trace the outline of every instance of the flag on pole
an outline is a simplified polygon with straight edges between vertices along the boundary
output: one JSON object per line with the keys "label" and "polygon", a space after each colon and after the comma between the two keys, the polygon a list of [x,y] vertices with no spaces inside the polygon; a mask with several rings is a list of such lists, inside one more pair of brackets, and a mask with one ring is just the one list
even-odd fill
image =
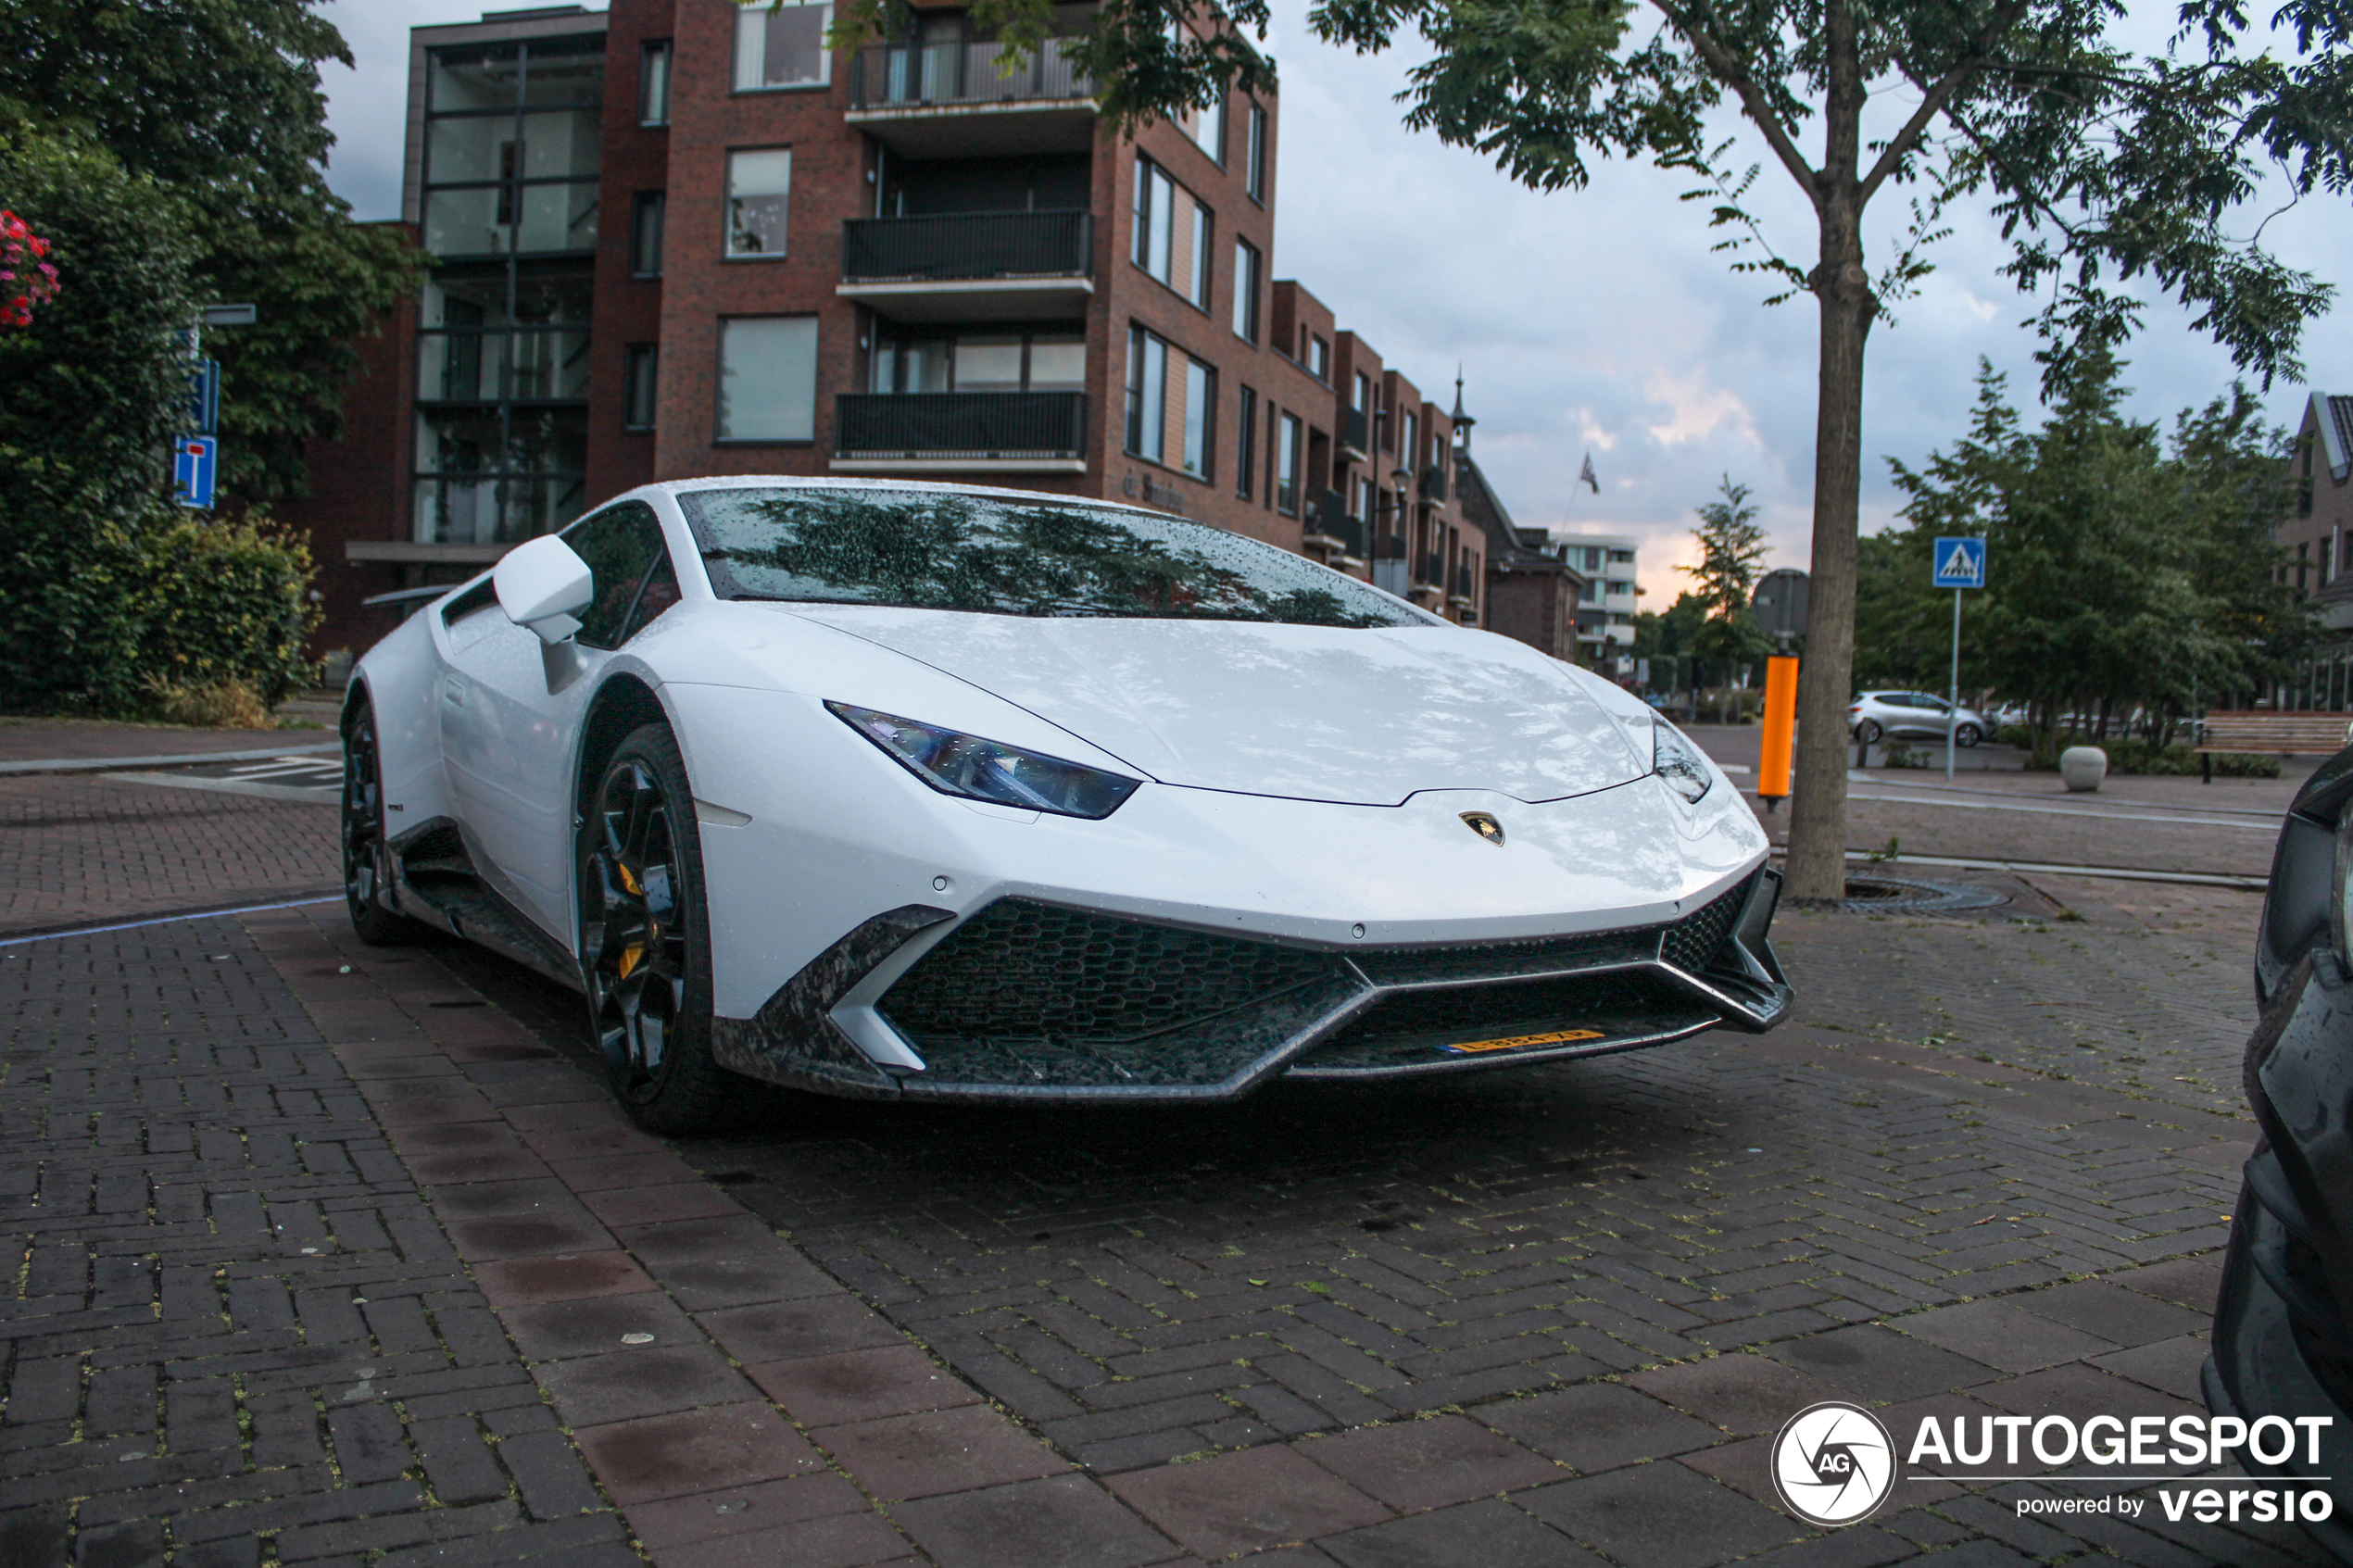
{"label": "flag on pole", "polygon": [[1597,495],[1599,490],[1598,481],[1591,460],[1590,450],[1585,455],[1578,482],[1585,483]]}

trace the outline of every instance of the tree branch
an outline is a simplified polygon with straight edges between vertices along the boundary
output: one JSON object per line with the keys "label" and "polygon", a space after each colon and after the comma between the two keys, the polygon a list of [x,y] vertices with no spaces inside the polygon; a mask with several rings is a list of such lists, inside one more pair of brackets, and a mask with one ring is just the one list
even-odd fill
{"label": "tree branch", "polygon": [[1823,199],[1818,171],[1811,168],[1775,115],[1750,73],[1705,30],[1697,19],[1669,0],[1651,0],[1655,6],[1688,42],[1714,73],[1739,96],[1749,118],[1757,125],[1774,152],[1819,211]]}
{"label": "tree branch", "polygon": [[2008,0],[1969,44],[1966,57],[1926,91],[1922,102],[1897,134],[1885,144],[1882,154],[1859,187],[1861,203],[1865,206],[1917,143],[1923,131],[1969,80],[1984,68],[1986,50],[2028,9],[2031,0]]}

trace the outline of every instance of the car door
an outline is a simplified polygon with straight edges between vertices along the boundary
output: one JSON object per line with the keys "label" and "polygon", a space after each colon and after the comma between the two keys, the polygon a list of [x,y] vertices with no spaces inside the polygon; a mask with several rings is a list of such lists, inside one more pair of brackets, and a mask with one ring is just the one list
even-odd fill
{"label": "car door", "polygon": [[644,502],[625,501],[583,519],[561,535],[591,568],[595,591],[571,650],[546,650],[536,636],[495,610],[453,627],[439,707],[444,748],[452,787],[478,870],[498,894],[561,941],[572,947],[573,765],[582,713],[611,653],[677,599],[676,580],[657,517]]}

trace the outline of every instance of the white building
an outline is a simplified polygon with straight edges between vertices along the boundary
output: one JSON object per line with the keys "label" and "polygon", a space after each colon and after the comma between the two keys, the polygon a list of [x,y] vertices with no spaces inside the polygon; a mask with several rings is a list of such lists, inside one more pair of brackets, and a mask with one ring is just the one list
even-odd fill
{"label": "white building", "polygon": [[1633,619],[1637,607],[1637,554],[1641,542],[1636,536],[1554,532],[1550,538],[1570,567],[1584,575],[1592,584],[1590,595],[1579,605],[1578,636],[1581,647],[1589,656],[1605,657],[1630,653],[1634,636]]}

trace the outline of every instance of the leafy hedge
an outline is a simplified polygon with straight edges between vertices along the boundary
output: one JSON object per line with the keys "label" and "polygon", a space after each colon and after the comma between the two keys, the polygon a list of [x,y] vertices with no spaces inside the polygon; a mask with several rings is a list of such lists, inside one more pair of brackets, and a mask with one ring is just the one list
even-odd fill
{"label": "leafy hedge", "polygon": [[[2073,746],[2093,746],[2107,754],[2108,772],[2120,775],[2185,775],[2201,773],[2204,764],[2196,748],[2184,743],[2160,748],[2141,738],[2096,741],[2080,735],[2048,736],[2016,725],[2003,731],[2003,743],[2029,750],[2026,771],[2058,771],[2060,752]],[[2282,771],[2278,758],[2255,754],[2216,753],[2211,758],[2211,772],[2221,777],[2277,778]]]}
{"label": "leafy hedge", "polygon": [[270,705],[317,676],[301,646],[317,618],[308,594],[315,573],[307,546],[258,514],[237,521],[206,521],[157,504],[119,521],[88,526],[13,527],[0,503],[0,534],[12,546],[0,559],[0,710],[131,717],[153,710],[156,683],[190,687],[238,681]]}
{"label": "leafy hedge", "polygon": [[171,508],[163,498],[190,368],[176,335],[193,319],[203,293],[193,276],[199,249],[188,204],[86,137],[13,122],[0,103],[0,200],[52,243],[60,288],[26,326],[0,332],[0,710],[132,716],[153,710],[157,684],[179,687],[240,683],[267,703],[311,677],[299,648],[310,622],[308,548],[258,517],[222,522]]}

